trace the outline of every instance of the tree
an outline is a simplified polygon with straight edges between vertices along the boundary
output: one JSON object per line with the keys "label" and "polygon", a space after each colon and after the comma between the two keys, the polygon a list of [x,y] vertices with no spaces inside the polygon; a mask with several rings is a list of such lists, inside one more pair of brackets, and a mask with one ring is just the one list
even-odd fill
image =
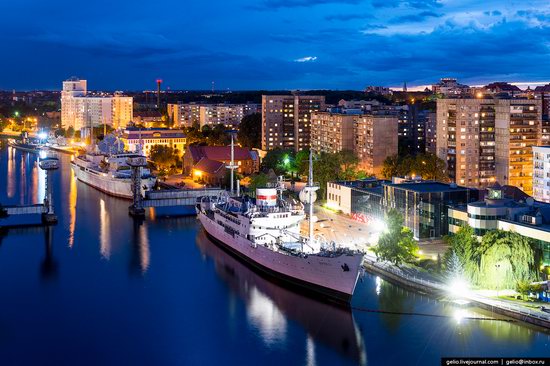
{"label": "tree", "polygon": [[270,180],[267,174],[263,173],[259,173],[252,176],[251,177],[250,183],[249,187],[250,191],[255,192],[256,188],[261,187],[266,187]]}
{"label": "tree", "polygon": [[414,240],[412,231],[409,228],[403,227],[404,222],[403,217],[397,210],[391,209],[386,213],[385,218],[387,229],[380,237],[377,245],[374,249],[377,256],[377,260],[388,261],[397,266],[404,262],[409,262],[413,260],[418,249],[416,242]]}
{"label": "tree", "polygon": [[261,171],[267,172],[271,169],[278,175],[283,175],[287,173],[292,170],[291,162],[294,161],[294,154],[295,154],[293,150],[285,150],[277,148],[269,151],[263,159],[261,165]]}
{"label": "tree", "polygon": [[57,128],[59,129],[55,130],[55,136],[58,137],[65,137],[68,135],[66,135],[67,133],[65,129],[63,128]]}
{"label": "tree", "polygon": [[340,165],[339,179],[346,180],[356,179],[357,175],[357,167],[359,163],[359,160],[352,150],[343,150],[337,153],[337,158]]}
{"label": "tree", "polygon": [[473,228],[468,225],[465,225],[459,229],[456,233],[445,238],[450,247],[449,251],[445,254],[446,258],[445,263],[449,263],[449,257],[455,254],[458,258],[462,266],[465,277],[471,281],[477,276],[478,266],[476,259],[474,258],[479,242],[474,232]]}
{"label": "tree", "polygon": [[539,263],[535,263],[535,257],[534,245],[531,239],[514,232],[499,230],[493,230],[486,233],[483,237],[480,245],[477,250],[473,259],[479,266],[479,272],[476,280],[477,284],[485,288],[495,289],[508,288],[514,288],[518,281],[531,281],[537,278],[537,272]]}
{"label": "tree", "polygon": [[400,177],[406,176],[411,174],[412,168],[415,164],[415,160],[412,156],[408,156],[402,157],[398,155],[388,157],[384,160],[381,173],[385,179],[390,179],[395,176]]}
{"label": "tree", "polygon": [[[451,253],[447,259],[446,268],[447,279],[451,282],[455,280],[464,278],[464,269],[463,264],[458,255],[455,251],[451,249]],[[438,257],[439,260],[439,254]]]}
{"label": "tree", "polygon": [[425,153],[419,154],[414,158],[414,164],[411,171],[417,175],[421,176],[423,179],[428,180],[447,181],[448,177],[446,173],[446,165],[444,161],[433,154],[429,153]]}
{"label": "tree", "polygon": [[254,113],[243,117],[239,125],[239,130],[237,136],[239,142],[241,146],[252,148],[261,148],[261,135],[262,129],[261,122],[261,113]]}
{"label": "tree", "polygon": [[430,180],[447,181],[448,179],[446,172],[446,165],[444,161],[440,159],[435,155],[430,153],[425,153],[414,156],[408,155],[404,156],[394,155],[386,158],[383,164],[382,171],[383,178],[390,179],[395,176],[406,176],[413,175],[420,176],[426,180]]}
{"label": "tree", "polygon": [[156,164],[160,171],[164,171],[169,170],[171,166],[176,164],[177,158],[175,151],[172,147],[167,146],[163,145],[152,145],[149,155],[150,159]]}

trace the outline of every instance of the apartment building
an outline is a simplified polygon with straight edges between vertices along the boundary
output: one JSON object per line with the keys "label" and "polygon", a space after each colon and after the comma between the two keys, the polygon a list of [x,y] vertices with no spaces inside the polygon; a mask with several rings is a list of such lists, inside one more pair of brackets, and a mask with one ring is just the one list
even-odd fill
{"label": "apartment building", "polygon": [[355,114],[351,114],[324,112],[314,112],[312,115],[311,130],[311,149],[316,152],[322,152],[335,153],[344,150],[354,151],[355,145],[355,123],[359,115]]}
{"label": "apartment building", "polygon": [[176,103],[178,104],[168,103],[167,106],[167,113],[169,117],[173,122],[174,126],[181,127],[191,127],[194,125],[200,125],[200,110],[201,104],[193,103]]}
{"label": "apartment building", "polygon": [[104,124],[110,125],[116,128],[124,128],[128,122],[132,121],[133,115],[133,98],[117,93],[113,95],[105,93],[98,93],[92,94],[87,91],[87,81],[76,78],[72,78],[63,82],[63,89],[61,93],[61,125],[65,128],[71,127],[77,130],[87,127],[98,126]]}
{"label": "apartment building", "polygon": [[541,101],[533,99],[491,98],[465,98],[461,99],[437,99],[437,113],[436,148],[438,157],[446,161],[449,178],[458,184],[478,188],[486,187],[496,181],[502,184],[516,186],[528,194],[532,193],[533,158],[532,147],[540,144],[542,126]]}
{"label": "apartment building", "polygon": [[310,147],[311,125],[311,117],[314,111],[325,111],[325,96],[291,95],[264,95],[262,98],[262,150],[272,150],[276,148],[289,149],[299,151]]}
{"label": "apartment building", "polygon": [[361,115],[356,119],[355,128],[355,152],[360,161],[360,168],[373,175],[380,176],[384,160],[389,156],[397,155],[398,151],[398,120],[396,116],[379,114],[377,115]]}

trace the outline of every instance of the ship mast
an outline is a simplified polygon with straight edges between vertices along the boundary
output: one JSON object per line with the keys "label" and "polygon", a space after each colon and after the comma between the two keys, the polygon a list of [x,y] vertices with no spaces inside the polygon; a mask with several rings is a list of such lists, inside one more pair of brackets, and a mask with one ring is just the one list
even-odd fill
{"label": "ship mast", "polygon": [[234,170],[239,167],[235,165],[234,156],[234,136],[235,130],[231,130],[229,131],[228,131],[231,137],[230,154],[230,165],[226,166],[226,168],[230,169],[230,195],[232,195],[234,190]]}
{"label": "ship mast", "polygon": [[313,225],[313,191],[314,193],[313,186],[313,166],[312,151],[310,148],[309,159],[309,166],[308,183],[307,188],[308,186],[308,191],[309,213],[309,238],[310,246],[313,242],[313,236],[314,232]]}

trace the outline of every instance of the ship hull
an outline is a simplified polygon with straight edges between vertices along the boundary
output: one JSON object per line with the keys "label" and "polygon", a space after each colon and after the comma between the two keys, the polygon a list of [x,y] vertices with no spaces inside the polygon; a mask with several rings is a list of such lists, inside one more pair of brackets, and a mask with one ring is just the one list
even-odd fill
{"label": "ship hull", "polygon": [[41,150],[41,148],[35,147],[31,145],[22,144],[16,143],[8,143],[9,146],[19,150],[36,154],[39,154]]}
{"label": "ship hull", "polygon": [[[133,199],[133,194],[131,188],[131,179],[125,179],[113,178],[109,176],[104,176],[100,173],[91,170],[71,162],[72,167],[76,177],[80,181],[100,191],[113,196],[126,199]],[[146,179],[142,179],[142,196],[145,190],[151,190],[156,182],[156,178],[150,178]]]}
{"label": "ship hull", "polygon": [[224,230],[204,213],[200,212],[199,218],[208,237],[218,245],[250,266],[268,276],[287,285],[306,292],[318,298],[346,305],[350,303],[358,278],[362,261],[362,255],[342,255],[334,257],[326,257],[315,255],[310,255],[306,257],[295,256],[273,251],[260,245],[255,247],[252,242],[245,238],[237,235],[233,236]]}

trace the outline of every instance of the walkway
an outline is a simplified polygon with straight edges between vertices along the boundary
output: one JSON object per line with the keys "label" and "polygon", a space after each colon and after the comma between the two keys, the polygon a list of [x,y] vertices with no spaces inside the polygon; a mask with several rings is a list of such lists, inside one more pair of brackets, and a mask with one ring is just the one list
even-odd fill
{"label": "walkway", "polygon": [[[376,257],[372,254],[365,255],[365,263],[383,272],[387,272],[399,277],[405,281],[419,286],[426,287],[434,291],[444,293],[449,293],[449,286],[444,284],[434,276],[413,267],[399,268],[387,262],[377,262]],[[525,307],[517,305],[511,302],[494,299],[480,295],[472,291],[460,295],[462,299],[477,303],[486,307],[497,308],[513,313],[515,318],[528,322],[536,324],[536,319],[542,320],[546,322],[550,325],[550,314],[537,309],[529,309]],[[535,321],[530,321],[527,317],[533,318]]]}

